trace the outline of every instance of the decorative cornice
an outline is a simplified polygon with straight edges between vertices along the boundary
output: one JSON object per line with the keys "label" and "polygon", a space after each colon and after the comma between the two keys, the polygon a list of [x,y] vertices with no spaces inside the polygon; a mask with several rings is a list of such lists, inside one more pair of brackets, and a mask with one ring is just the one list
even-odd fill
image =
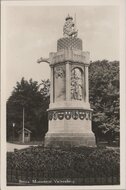
{"label": "decorative cornice", "polygon": [[59,63],[63,63],[68,61],[74,63],[79,63],[88,65],[90,63],[89,58],[90,60],[90,56],[89,52],[83,52],[79,50],[75,50],[67,49],[69,50],[65,50],[51,54],[50,55],[50,65],[54,65]]}

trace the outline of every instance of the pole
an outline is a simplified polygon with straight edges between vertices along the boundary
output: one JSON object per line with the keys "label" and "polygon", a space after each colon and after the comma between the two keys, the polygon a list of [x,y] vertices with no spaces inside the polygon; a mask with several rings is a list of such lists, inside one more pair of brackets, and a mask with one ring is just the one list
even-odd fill
{"label": "pole", "polygon": [[74,22],[75,30],[76,32],[76,27],[77,29],[76,24],[76,12],[74,16]]}
{"label": "pole", "polygon": [[22,136],[22,143],[24,143],[24,113],[25,111],[23,106],[23,123]]}
{"label": "pole", "polygon": [[12,132],[13,132],[12,138],[12,142],[14,142],[14,127]]}
{"label": "pole", "polygon": [[12,141],[14,142],[14,131],[15,123],[13,123],[12,125],[13,131],[12,129],[13,135]]}

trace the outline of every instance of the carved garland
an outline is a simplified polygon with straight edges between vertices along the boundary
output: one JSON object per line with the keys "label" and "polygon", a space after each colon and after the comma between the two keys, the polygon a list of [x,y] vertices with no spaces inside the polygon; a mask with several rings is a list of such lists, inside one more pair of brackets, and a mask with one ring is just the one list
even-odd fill
{"label": "carved garland", "polygon": [[64,111],[49,111],[48,114],[48,119],[50,120],[54,119],[52,120],[57,120],[57,119],[61,120],[65,118],[66,120],[70,120],[71,118],[75,120],[79,119],[84,120],[84,119],[88,120],[92,120],[92,113],[93,112],[89,111],[84,110],[86,111],[81,110],[83,111],[79,110],[66,110],[68,111],[62,110]]}

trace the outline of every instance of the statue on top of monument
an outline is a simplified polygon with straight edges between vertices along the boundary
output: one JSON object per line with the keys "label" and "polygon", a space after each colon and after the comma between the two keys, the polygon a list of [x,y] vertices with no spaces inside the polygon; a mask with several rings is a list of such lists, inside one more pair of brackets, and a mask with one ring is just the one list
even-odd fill
{"label": "statue on top of monument", "polygon": [[66,16],[66,21],[63,28],[63,33],[64,37],[77,37],[78,30],[76,30],[75,26],[75,22],[73,22],[73,19],[70,15],[69,17],[69,13],[67,17]]}

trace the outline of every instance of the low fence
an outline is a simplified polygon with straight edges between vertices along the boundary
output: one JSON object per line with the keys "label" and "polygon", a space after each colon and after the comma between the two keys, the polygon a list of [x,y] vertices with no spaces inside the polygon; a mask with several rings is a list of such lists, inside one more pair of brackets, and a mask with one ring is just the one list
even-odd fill
{"label": "low fence", "polygon": [[[120,179],[119,175],[117,176],[103,176],[97,177],[97,175],[91,173],[91,176],[86,176],[86,174],[80,177],[79,176],[75,178],[75,176],[71,171],[69,176],[65,175],[66,174],[65,172],[67,171],[50,171],[46,172],[39,170],[27,170],[11,169],[7,169],[7,185],[119,185],[120,183]],[[65,176],[67,177],[64,177]]]}

